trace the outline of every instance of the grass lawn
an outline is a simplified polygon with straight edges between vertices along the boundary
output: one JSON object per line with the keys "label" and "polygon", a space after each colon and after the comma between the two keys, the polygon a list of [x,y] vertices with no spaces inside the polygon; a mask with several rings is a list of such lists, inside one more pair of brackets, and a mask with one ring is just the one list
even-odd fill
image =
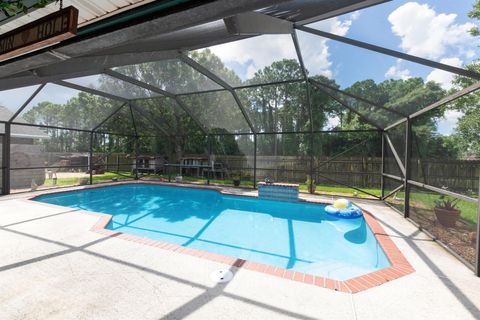
{"label": "grass lawn", "polygon": [[[431,210],[433,215],[433,210],[435,206],[435,200],[439,200],[440,194],[435,193],[426,191],[420,191],[413,189],[410,194],[411,208],[412,206],[413,211],[415,207],[424,209]],[[477,204],[461,200],[457,204],[457,209],[461,211],[461,219],[470,224],[477,224]],[[404,199],[405,193],[400,191],[396,196],[400,199]]]}
{"label": "grass lawn", "polygon": [[[124,176],[129,176],[132,174],[129,172],[120,172],[120,174],[112,172],[105,172],[107,173],[97,175],[93,175],[93,184],[101,182],[110,181],[114,178],[116,178],[119,180],[126,179],[130,179]],[[67,178],[58,178],[55,185],[53,180],[54,179],[46,179],[44,185],[47,186],[54,186],[52,185],[63,186],[78,185],[81,177],[69,177]],[[84,177],[89,178],[89,174],[85,174]]]}
{"label": "grass lawn", "polygon": [[[439,195],[434,193],[424,192],[419,192],[412,190],[410,195],[411,201],[411,206],[415,206],[420,207],[425,209],[429,209],[433,210],[435,206],[435,200],[439,199]],[[461,211],[461,218],[465,221],[472,224],[477,224],[477,204],[461,200],[457,204],[457,209]]]}

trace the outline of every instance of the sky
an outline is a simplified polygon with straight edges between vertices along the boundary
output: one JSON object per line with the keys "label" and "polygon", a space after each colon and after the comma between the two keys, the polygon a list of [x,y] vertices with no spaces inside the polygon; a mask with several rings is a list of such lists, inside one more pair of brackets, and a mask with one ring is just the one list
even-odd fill
{"label": "sky", "polygon": [[[462,66],[471,62],[479,56],[479,38],[473,38],[468,31],[477,23],[466,15],[472,8],[474,0],[445,0],[411,1],[395,0],[387,3],[308,25],[310,27],[382,46],[455,66]],[[344,89],[359,80],[372,79],[378,82],[388,79],[406,79],[410,77],[418,77],[438,82],[447,90],[451,87],[452,74],[388,56],[376,53],[298,31],[298,37],[304,61],[311,75],[323,75],[333,79]],[[296,59],[296,51],[289,35],[266,35],[249,39],[211,47],[210,49],[222,59],[226,66],[232,69],[244,80],[251,78],[259,70],[275,61],[285,58]],[[0,105],[5,105],[15,111],[36,88],[22,88],[14,90],[0,92]],[[56,103],[64,103],[72,94],[72,90],[57,87],[44,89],[32,103],[47,99]],[[442,134],[451,134],[461,113],[457,112],[449,112],[446,117],[438,122],[438,131]]]}
{"label": "sky", "polygon": [[[414,1],[395,0],[390,2],[308,25],[313,28],[363,41],[454,66],[461,67],[475,60],[479,55],[479,38],[472,37],[468,31],[477,23],[466,15],[473,7],[474,0]],[[323,75],[333,79],[344,89],[359,80],[370,79],[380,82],[389,79],[406,79],[410,77],[421,77],[427,81],[437,81],[444,89],[450,89],[453,74],[414,63],[347,45],[300,31],[297,32],[304,62],[311,75]],[[257,70],[269,65],[274,61],[286,58],[296,58],[295,49],[289,36],[269,35],[216,46],[209,48],[216,54],[221,57],[223,62],[244,80],[251,78]],[[447,113],[445,119],[438,120],[438,133],[447,135],[453,132],[461,113],[452,111]]]}
{"label": "sky", "polygon": [[[313,28],[363,41],[454,66],[461,66],[470,62],[478,56],[478,39],[471,36],[468,31],[475,25],[475,21],[467,17],[468,12],[472,7],[474,0],[448,1],[404,1],[396,0],[365,9],[308,25]],[[439,82],[445,88],[449,88],[452,74],[370,51],[298,31],[298,36],[303,57],[307,68],[311,75],[321,74],[334,79],[343,87],[347,87],[360,79],[372,78],[377,81],[393,78],[406,78],[416,76]],[[286,58],[296,58],[295,49],[289,35],[266,35],[258,37],[215,46],[210,48],[227,66],[235,71],[244,80],[251,78],[257,70],[269,65],[274,61]]]}

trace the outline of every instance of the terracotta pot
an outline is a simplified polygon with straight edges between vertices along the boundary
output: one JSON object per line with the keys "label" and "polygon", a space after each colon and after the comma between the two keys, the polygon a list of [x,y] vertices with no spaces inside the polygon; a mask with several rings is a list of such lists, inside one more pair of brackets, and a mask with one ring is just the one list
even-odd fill
{"label": "terracotta pot", "polygon": [[461,211],[454,209],[447,209],[439,208],[435,207],[434,210],[437,220],[442,226],[449,227],[454,227],[457,220],[460,215]]}
{"label": "terracotta pot", "polygon": [[473,243],[475,243],[476,242],[477,234],[476,232],[470,232],[469,235],[469,240]]}

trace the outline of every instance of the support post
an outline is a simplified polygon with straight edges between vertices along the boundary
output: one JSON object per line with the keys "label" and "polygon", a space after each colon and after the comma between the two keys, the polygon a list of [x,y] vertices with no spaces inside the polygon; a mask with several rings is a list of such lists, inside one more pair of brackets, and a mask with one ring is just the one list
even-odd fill
{"label": "support post", "polygon": [[212,150],[212,146],[211,135],[207,135],[208,147],[208,158],[209,164],[211,167],[211,171],[207,171],[207,185],[211,184],[210,183],[210,174],[214,172],[214,163],[213,165],[211,160]]}
{"label": "support post", "polygon": [[385,179],[384,175],[385,171],[385,139],[383,134],[381,131],[381,145],[382,143],[381,150],[381,199],[383,200],[385,196]]}
{"label": "support post", "polygon": [[405,171],[404,190],[405,194],[404,199],[404,217],[407,218],[409,217],[410,209],[410,186],[408,182],[410,180],[411,172],[411,165],[410,165],[412,137],[411,122],[409,118],[406,123],[405,140],[405,165],[404,163]]}
{"label": "support post", "polygon": [[139,138],[137,134],[135,137],[134,143],[135,159],[135,180],[139,180],[138,173],[138,165],[139,147]]}
{"label": "support post", "polygon": [[[308,186],[309,190],[309,193],[313,194],[314,192],[313,186],[314,182],[314,153],[313,149],[314,145],[313,137],[313,133],[310,133],[310,141],[309,139],[310,145],[310,185]],[[316,180],[316,176],[315,174],[315,178]]]}
{"label": "support post", "polygon": [[430,67],[479,80],[480,80],[480,74],[476,72],[445,64],[422,58],[401,52],[389,49],[364,42],[352,39],[315,29],[306,26],[296,25],[295,28],[302,31],[307,32],[322,37],[348,44],[353,46],[358,47],[386,55],[424,65]]}
{"label": "support post", "polygon": [[[89,184],[92,185],[93,183],[93,170],[94,166],[93,155],[93,146],[94,134],[93,130],[90,134],[90,138],[89,155]],[[108,160],[107,161],[108,163]]]}
{"label": "support post", "polygon": [[253,186],[255,190],[257,187],[257,136],[258,135],[254,134],[254,169],[253,182]]}
{"label": "support post", "polygon": [[2,182],[3,180],[2,189],[2,195],[6,195],[10,194],[10,155],[11,133],[11,123],[5,123],[5,133],[3,137],[2,146],[2,155],[3,173]]}
{"label": "support post", "polygon": [[310,183],[308,187],[309,193],[313,194],[314,192],[313,188],[314,180],[313,174],[314,168],[313,161],[314,163],[313,142],[313,130],[314,132],[313,123],[313,113],[311,99],[310,85],[308,77],[308,73],[306,68],[304,62],[302,54],[298,40],[297,35],[294,29],[291,34],[297,55],[302,71],[305,81],[306,88],[308,109],[309,113],[310,131],[310,137],[309,141],[310,149],[310,166],[309,171],[310,179]]}
{"label": "support post", "polygon": [[475,268],[476,276],[480,278],[480,171],[479,174],[479,187],[478,194],[477,213],[477,217],[476,236],[476,263]]}

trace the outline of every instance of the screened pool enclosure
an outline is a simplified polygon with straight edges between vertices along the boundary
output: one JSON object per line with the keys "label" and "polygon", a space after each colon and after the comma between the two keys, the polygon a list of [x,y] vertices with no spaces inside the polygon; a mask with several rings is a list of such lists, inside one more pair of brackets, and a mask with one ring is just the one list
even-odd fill
{"label": "screened pool enclosure", "polygon": [[[299,183],[301,191],[332,196],[360,197],[384,201],[441,242],[478,273],[478,228],[480,155],[473,146],[451,139],[436,124],[452,110],[462,109],[467,114],[480,114],[479,100],[480,75],[472,70],[412,55],[358,38],[350,38],[333,31],[313,17],[283,17],[280,13],[266,9],[214,21],[158,37],[157,43],[143,43],[134,54],[107,52],[102,56],[59,62],[56,67],[65,71],[54,76],[47,65],[23,78],[0,82],[0,134],[2,149],[2,194],[6,194],[76,185],[131,180],[147,180],[255,188],[260,180]],[[400,65],[421,71],[401,79],[387,72],[384,79],[377,79],[374,68]],[[446,202],[454,202],[461,215],[451,224],[440,222],[436,208]],[[449,74],[455,84],[447,89],[424,77],[431,72]],[[326,50],[324,58],[339,52],[337,66],[321,58],[320,50]],[[247,71],[240,68],[246,62],[250,63]]]}

